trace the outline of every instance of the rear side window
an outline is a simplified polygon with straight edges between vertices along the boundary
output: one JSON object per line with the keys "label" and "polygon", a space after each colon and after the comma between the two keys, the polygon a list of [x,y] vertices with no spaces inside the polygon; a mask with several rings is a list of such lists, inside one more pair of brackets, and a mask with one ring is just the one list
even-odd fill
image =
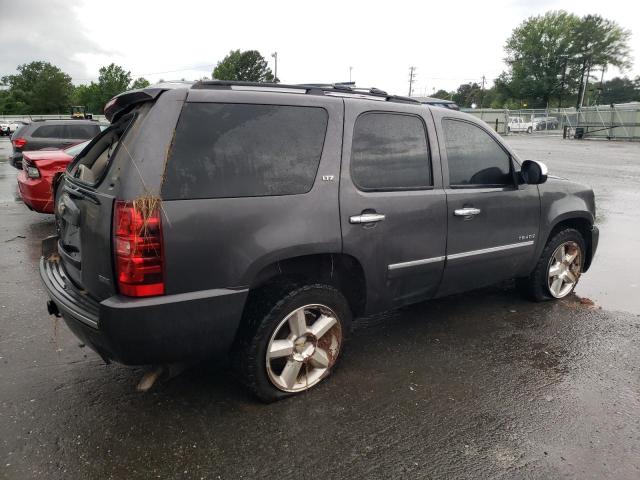
{"label": "rear side window", "polygon": [[64,125],[42,125],[35,129],[31,136],[35,138],[64,138]]}
{"label": "rear side window", "polygon": [[400,190],[429,188],[432,184],[430,162],[425,129],[422,120],[417,116],[389,113],[366,113],[357,118],[354,128],[351,161],[351,172],[352,178],[357,187],[362,190]]}
{"label": "rear side window", "polygon": [[197,103],[187,103],[183,108],[166,168],[162,192],[165,199],[241,197],[300,194],[308,192],[312,188],[321,156],[327,127],[328,115],[323,108],[272,105]]}
{"label": "rear side window", "polygon": [[100,133],[100,129],[98,125],[84,124],[73,125],[68,123],[65,127],[65,138],[74,139],[89,139],[95,136]]}
{"label": "rear side window", "polygon": [[454,186],[496,186],[513,185],[513,180],[511,173],[509,156],[487,132],[475,125],[464,121],[445,119],[442,124],[444,132],[449,171],[449,185]]}

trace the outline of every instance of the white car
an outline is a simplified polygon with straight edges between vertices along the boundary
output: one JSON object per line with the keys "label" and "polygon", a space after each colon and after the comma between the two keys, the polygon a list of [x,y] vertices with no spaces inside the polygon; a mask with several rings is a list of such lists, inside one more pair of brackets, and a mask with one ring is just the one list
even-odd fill
{"label": "white car", "polygon": [[9,136],[22,126],[27,124],[27,122],[19,121],[4,121],[0,123],[0,135],[5,135]]}
{"label": "white car", "polygon": [[531,134],[535,128],[534,122],[528,121],[530,122],[525,121],[522,117],[509,117],[509,122],[507,126],[507,133],[516,132],[526,132]]}

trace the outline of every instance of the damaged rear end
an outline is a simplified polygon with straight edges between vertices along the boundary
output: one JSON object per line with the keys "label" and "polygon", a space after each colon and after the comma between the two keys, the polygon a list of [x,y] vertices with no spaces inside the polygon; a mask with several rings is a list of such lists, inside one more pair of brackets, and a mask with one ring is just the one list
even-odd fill
{"label": "damaged rear end", "polygon": [[92,141],[68,168],[56,192],[55,209],[57,235],[44,240],[40,269],[42,278],[51,299],[48,305],[50,313],[63,317],[73,332],[107,360],[111,359],[130,364],[151,363],[155,357],[166,357],[162,340],[148,345],[148,333],[144,327],[163,306],[161,301],[153,303],[152,298],[164,295],[163,243],[162,226],[167,220],[163,219],[159,194],[166,157],[187,90],[147,89],[122,93],[107,104],[105,113],[112,124]]}

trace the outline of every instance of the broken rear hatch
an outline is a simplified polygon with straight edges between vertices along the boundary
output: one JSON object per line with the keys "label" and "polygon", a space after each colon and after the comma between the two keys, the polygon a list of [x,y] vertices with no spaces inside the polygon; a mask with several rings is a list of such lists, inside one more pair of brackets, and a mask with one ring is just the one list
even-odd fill
{"label": "broken rear hatch", "polygon": [[115,156],[128,154],[124,143],[126,138],[149,109],[144,106],[139,106],[120,118],[112,125],[100,134],[80,153],[69,167],[56,193],[55,205],[56,225],[59,238],[57,246],[59,257],[68,278],[82,291],[99,301],[116,294],[112,258],[112,218],[114,202],[117,195],[118,185],[109,172],[115,165]]}

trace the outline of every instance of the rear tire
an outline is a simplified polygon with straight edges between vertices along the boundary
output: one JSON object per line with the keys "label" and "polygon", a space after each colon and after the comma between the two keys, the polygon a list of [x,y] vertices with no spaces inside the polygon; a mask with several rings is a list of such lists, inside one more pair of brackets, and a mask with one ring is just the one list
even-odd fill
{"label": "rear tire", "polygon": [[[585,242],[579,231],[571,228],[567,228],[559,232],[549,239],[534,269],[529,277],[516,279],[516,286],[524,296],[531,300],[538,302],[566,298],[575,288],[583,269],[586,250]],[[565,249],[563,254],[563,245]]]}
{"label": "rear tire", "polygon": [[528,134],[532,134],[532,127],[528,127],[527,132]]}
{"label": "rear tire", "polygon": [[243,319],[245,327],[233,354],[233,366],[245,387],[264,402],[273,402],[309,390],[329,376],[334,368],[342,348],[351,320],[351,310],[345,297],[333,287],[322,284],[302,286],[271,287],[252,294]]}

